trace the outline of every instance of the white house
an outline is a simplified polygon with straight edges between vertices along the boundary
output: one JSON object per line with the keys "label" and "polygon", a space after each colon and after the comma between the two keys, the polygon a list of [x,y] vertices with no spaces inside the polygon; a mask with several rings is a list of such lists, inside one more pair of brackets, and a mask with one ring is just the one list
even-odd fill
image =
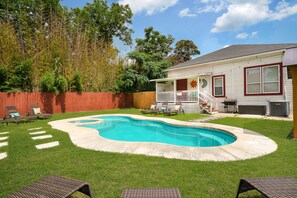
{"label": "white house", "polygon": [[[287,67],[283,67],[283,60],[284,54],[287,48],[297,47],[297,44],[261,44],[257,45],[233,45],[180,64],[171,67],[166,70],[168,77],[163,79],[159,79],[151,80],[156,82],[156,102],[181,103],[186,112],[198,112],[202,110],[209,112],[209,113],[217,111],[222,112],[227,111],[252,114],[281,115],[287,115],[292,114],[292,81]],[[234,106],[225,105],[234,103]]]}

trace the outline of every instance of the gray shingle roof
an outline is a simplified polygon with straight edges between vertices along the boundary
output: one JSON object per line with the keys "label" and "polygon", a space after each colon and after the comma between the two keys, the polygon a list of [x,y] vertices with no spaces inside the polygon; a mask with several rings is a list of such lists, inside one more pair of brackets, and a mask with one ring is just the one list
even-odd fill
{"label": "gray shingle roof", "polygon": [[213,52],[199,57],[183,63],[175,65],[167,69],[167,70],[171,70],[184,67],[197,65],[205,63],[224,60],[241,57],[251,55],[263,53],[276,51],[281,50],[292,47],[297,46],[297,42],[296,44],[292,43],[293,44],[262,44],[240,45],[232,45],[230,46]]}

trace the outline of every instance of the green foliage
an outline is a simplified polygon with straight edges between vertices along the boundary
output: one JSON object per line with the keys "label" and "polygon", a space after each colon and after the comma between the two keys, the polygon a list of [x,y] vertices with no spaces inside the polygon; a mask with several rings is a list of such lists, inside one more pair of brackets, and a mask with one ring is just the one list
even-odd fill
{"label": "green foliage", "polygon": [[137,71],[132,69],[133,68],[125,68],[123,72],[118,78],[116,82],[116,84],[113,91],[116,92],[132,92],[136,91],[141,90],[141,87],[146,84],[149,83],[149,79],[145,76],[144,75],[140,75]]}
{"label": "green foliage", "polygon": [[66,78],[61,75],[59,75],[56,77],[54,73],[47,73],[43,75],[41,81],[41,91],[44,92],[55,92],[56,96],[57,95],[62,92],[65,92],[67,89],[68,84]]}
{"label": "green foliage", "polygon": [[8,83],[8,73],[7,69],[3,66],[1,64],[0,69],[0,92],[4,92],[9,90]]}
{"label": "green foliage", "polygon": [[30,60],[26,60],[17,64],[13,69],[14,69],[13,74],[10,79],[10,86],[14,88],[18,88],[22,91],[32,91],[33,89],[32,81],[33,77],[33,68],[32,63]]}
{"label": "green foliage", "polygon": [[133,30],[127,27],[128,24],[133,24],[131,19],[133,15],[131,10],[129,6],[127,5],[124,6],[117,3],[112,3],[110,7],[108,5],[106,0],[94,0],[94,3],[87,3],[87,5],[81,9],[77,8],[73,9],[72,14],[74,18],[75,25],[81,28],[82,30],[87,29],[91,38],[95,38],[97,40],[103,40],[107,43],[112,43],[113,37],[117,37],[125,43],[129,45],[132,44],[131,34],[133,33]]}
{"label": "green foliage", "polygon": [[174,41],[174,38],[170,35],[167,36],[163,35],[159,32],[154,30],[153,27],[149,27],[144,30],[145,32],[145,38],[143,39],[137,38],[136,40],[137,46],[136,44],[136,49],[137,51],[152,55],[157,54],[156,57],[162,58],[167,57],[170,52],[172,51],[172,47],[171,46]]}
{"label": "green foliage", "polygon": [[172,49],[171,47],[170,47],[174,40],[171,35],[166,36],[161,34],[160,32],[156,31],[151,27],[145,29],[145,39],[139,39],[141,38],[136,39],[136,49],[128,54],[128,58],[134,62],[129,66],[129,68],[124,70],[124,75],[120,76],[117,82],[116,86],[121,88],[118,90],[125,91],[144,91],[155,90],[155,83],[148,81],[152,79],[163,78],[167,76],[164,70],[171,66],[173,64],[166,58]]}
{"label": "green foliage", "polygon": [[[124,6],[117,3],[108,4],[106,0],[96,0],[92,3],[88,3],[85,7],[70,10],[60,5],[60,0],[4,0],[0,2],[0,64],[6,68],[8,75],[7,80],[1,84],[1,90],[5,90],[9,91],[13,90],[36,91],[42,90],[60,92],[67,90],[82,91],[106,91],[115,83],[118,70],[117,51],[113,46],[113,40],[116,36],[126,44],[131,44],[131,38],[132,30],[129,25],[132,24],[132,13],[130,9],[127,5]],[[9,77],[15,72],[19,75],[25,74],[11,63],[14,59],[23,60],[30,59],[32,64],[33,78],[29,75],[27,79],[22,76]],[[54,77],[54,84],[45,85],[47,81],[52,82],[52,76],[47,73],[53,73]],[[76,71],[81,75],[74,77]],[[28,84],[29,78],[31,78],[31,84]],[[68,84],[65,79],[70,79]],[[41,80],[40,76],[44,76]]]}
{"label": "green foliage", "polygon": [[50,73],[47,73],[43,75],[41,79],[41,91],[44,92],[56,92],[55,82],[55,78],[54,74]]}
{"label": "green foliage", "polygon": [[83,91],[81,78],[81,74],[78,72],[76,73],[75,73],[69,83],[70,91],[75,92],[81,92]]}
{"label": "green foliage", "polygon": [[175,45],[174,54],[172,54],[169,58],[170,61],[174,64],[176,64],[181,63],[186,61],[191,60],[191,56],[197,55],[201,53],[200,52],[197,47],[193,42],[194,41],[188,40],[179,40]]}

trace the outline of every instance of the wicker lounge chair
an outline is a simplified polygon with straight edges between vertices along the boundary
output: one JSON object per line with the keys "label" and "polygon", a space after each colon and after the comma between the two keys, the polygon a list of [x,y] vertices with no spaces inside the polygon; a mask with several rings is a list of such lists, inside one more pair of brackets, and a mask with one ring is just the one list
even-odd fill
{"label": "wicker lounge chair", "polygon": [[78,191],[83,193],[87,195],[91,198],[91,193],[90,188],[88,183],[77,180],[67,178],[59,176],[47,176],[43,178],[34,183],[19,190],[8,196],[8,198],[31,198],[35,197],[46,198],[64,198],[69,196],[75,192]]}
{"label": "wicker lounge chair", "polygon": [[8,114],[8,115],[4,117],[7,119],[11,119],[9,120],[21,122],[20,120],[25,121],[33,121],[37,119],[37,116],[27,115],[29,116],[21,116],[18,112],[16,106],[10,105],[6,106],[6,107]]}
{"label": "wicker lounge chair", "polygon": [[184,112],[182,108],[181,109],[181,105],[173,105],[169,107],[168,108],[168,109],[163,112],[165,116],[166,115],[170,116],[173,115],[177,115],[179,113],[183,113],[184,115]]}
{"label": "wicker lounge chair", "polygon": [[156,105],[153,104],[149,107],[151,108],[148,108],[141,110],[141,113],[144,114],[151,114],[155,112],[156,110]]}
{"label": "wicker lounge chair", "polygon": [[130,188],[128,189],[124,189],[122,193],[121,194],[121,198],[181,198],[181,196],[180,192],[178,188]]}
{"label": "wicker lounge chair", "polygon": [[43,119],[51,118],[52,116],[52,114],[47,113],[43,111],[42,113],[38,105],[39,104],[31,104],[30,107],[30,114],[33,115],[37,116],[38,118]]}
{"label": "wicker lounge chair", "polygon": [[275,178],[251,178],[241,179],[239,185],[237,195],[236,197],[238,198],[240,193],[242,193],[251,190],[257,190],[261,193],[266,197],[271,198],[290,198],[297,197],[297,180],[293,178],[287,177],[277,177]]}

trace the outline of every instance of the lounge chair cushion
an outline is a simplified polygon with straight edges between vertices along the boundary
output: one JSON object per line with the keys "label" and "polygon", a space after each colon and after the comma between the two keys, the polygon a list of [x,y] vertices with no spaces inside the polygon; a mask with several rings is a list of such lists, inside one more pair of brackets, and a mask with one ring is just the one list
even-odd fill
{"label": "lounge chair cushion", "polygon": [[155,110],[156,109],[156,105],[151,105],[150,109]]}
{"label": "lounge chair cushion", "polygon": [[41,112],[40,108],[33,108],[34,114],[41,114]]}
{"label": "lounge chair cushion", "polygon": [[179,111],[180,109],[180,105],[175,105],[174,108],[174,110]]}
{"label": "lounge chair cushion", "polygon": [[18,117],[20,117],[20,114],[16,112],[17,113],[11,113],[9,114],[11,118]]}

